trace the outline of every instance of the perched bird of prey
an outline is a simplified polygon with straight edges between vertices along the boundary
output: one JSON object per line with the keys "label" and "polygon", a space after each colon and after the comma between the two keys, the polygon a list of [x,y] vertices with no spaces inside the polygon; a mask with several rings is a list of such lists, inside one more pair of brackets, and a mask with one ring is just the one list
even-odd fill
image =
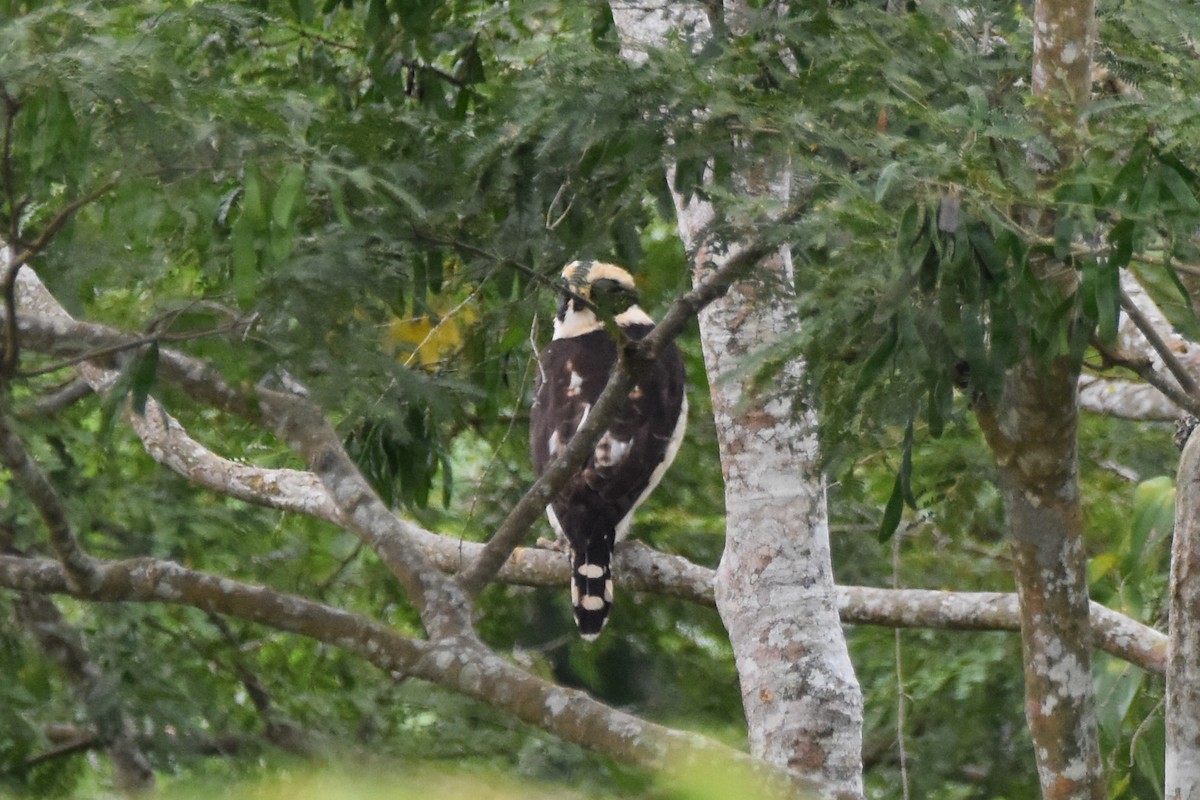
{"label": "perched bird of prey", "polygon": [[[548,518],[560,539],[565,539],[571,551],[573,612],[582,637],[592,641],[604,627],[613,601],[611,558],[614,545],[628,533],[635,510],[653,490],[676,455],[684,433],[687,409],[684,368],[680,350],[672,343],[663,348],[651,370],[638,381],[596,445],[582,469],[574,475],[547,507]],[[574,261],[562,270],[563,283],[551,341],[540,355],[531,422],[531,455],[536,472],[540,476],[581,426],[605,386],[617,357],[617,346],[602,320],[609,317],[630,340],[642,339],[654,328],[654,321],[638,306],[636,288],[630,273],[614,265],[592,261]]]}

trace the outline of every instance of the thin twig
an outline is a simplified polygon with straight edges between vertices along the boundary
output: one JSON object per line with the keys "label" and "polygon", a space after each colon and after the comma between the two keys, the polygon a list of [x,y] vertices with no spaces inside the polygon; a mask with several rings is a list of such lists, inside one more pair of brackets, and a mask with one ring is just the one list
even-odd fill
{"label": "thin twig", "polygon": [[437,323],[433,325],[421,341],[413,350],[405,360],[403,366],[408,367],[412,365],[413,360],[419,356],[421,350],[432,340],[434,336],[446,323],[450,321],[476,297],[497,270],[499,266],[494,266],[461,302],[457,304],[444,315],[440,317]]}
{"label": "thin twig", "polygon": [[114,177],[99,187],[69,202],[61,208],[32,243],[18,254],[9,265],[11,269],[21,266],[44,250],[52,240],[78,210],[107,193],[117,185],[119,179]]}
{"label": "thin twig", "polygon": [[119,786],[130,792],[147,790],[155,786],[154,773],[143,751],[135,740],[133,724],[120,702],[114,702],[111,683],[89,651],[80,632],[66,621],[56,604],[46,595],[29,592],[18,593],[17,616],[44,654],[62,670],[86,714],[93,724],[113,764]]}
{"label": "thin twig", "polygon": [[1148,319],[1122,288],[1120,294],[1120,304],[1130,319],[1161,358],[1168,369],[1182,388],[1189,396],[1196,397],[1200,392],[1194,379],[1155,329]]}
{"label": "thin twig", "polygon": [[9,470],[15,483],[21,488],[39,513],[46,527],[50,544],[73,582],[85,588],[93,588],[99,580],[99,570],[95,561],[83,550],[71,526],[65,504],[58,492],[29,452],[19,435],[11,428],[6,414],[0,411],[0,463]]}
{"label": "thin twig", "polygon": [[22,266],[45,249],[52,240],[78,210],[111,190],[118,181],[114,178],[101,186],[67,203],[49,222],[32,244],[14,255],[9,250],[10,258],[4,266],[5,270],[2,287],[6,313],[5,326],[5,339],[3,345],[3,361],[0,365],[0,375],[7,377],[13,374],[19,359],[18,327],[16,309],[16,278]]}
{"label": "thin twig", "polygon": [[1200,397],[1185,392],[1178,385],[1159,373],[1148,358],[1132,358],[1106,347],[1096,340],[1092,343],[1110,365],[1126,368],[1138,375],[1142,380],[1151,385],[1179,407],[1196,416],[1200,416]]}
{"label": "thin twig", "polygon": [[83,377],[76,377],[28,406],[17,409],[14,414],[19,420],[32,419],[57,414],[94,392],[89,384]]}
{"label": "thin twig", "polygon": [[361,540],[357,540],[350,553],[340,561],[338,565],[332,573],[324,580],[316,584],[314,591],[316,597],[321,598],[349,567],[362,551],[364,544]]}
{"label": "thin twig", "polygon": [[95,731],[86,731],[77,738],[70,740],[28,757],[24,763],[24,768],[28,770],[39,765],[56,759],[65,757],[92,749],[100,745],[100,737]]}
{"label": "thin twig", "polygon": [[221,326],[197,331],[173,334],[158,334],[146,336],[88,351],[37,369],[16,371],[16,375],[23,378],[36,377],[48,374],[86,362],[94,361],[123,352],[149,345],[190,341],[240,330],[243,326],[242,321],[238,320]]}

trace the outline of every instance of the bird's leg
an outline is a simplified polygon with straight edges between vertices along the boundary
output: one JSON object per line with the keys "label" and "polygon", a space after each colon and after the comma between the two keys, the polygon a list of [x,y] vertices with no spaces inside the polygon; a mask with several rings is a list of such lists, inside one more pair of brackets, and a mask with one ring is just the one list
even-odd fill
{"label": "bird's leg", "polygon": [[540,536],[536,541],[536,546],[543,549],[551,550],[557,552],[566,552],[570,549],[566,538],[560,535],[553,539],[548,539]]}

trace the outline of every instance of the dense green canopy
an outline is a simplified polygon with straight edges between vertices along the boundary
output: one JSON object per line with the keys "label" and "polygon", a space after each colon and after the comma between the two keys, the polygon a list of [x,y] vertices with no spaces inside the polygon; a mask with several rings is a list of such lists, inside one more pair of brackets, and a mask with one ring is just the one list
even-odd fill
{"label": "dense green canopy", "polygon": [[[1079,160],[1046,191],[1033,165],[1055,156],[1027,101],[1031,22],[1022,2],[919,2],[896,14],[874,2],[795,2],[694,53],[682,42],[635,65],[623,58],[607,3],[471,0],[262,0],[242,3],[0,3],[0,97],[3,101],[0,236],[16,249],[37,246],[30,264],[70,311],[207,359],[235,385],[290,375],[326,410],[379,495],[432,531],[483,541],[532,480],[525,444],[534,348],[548,338],[554,274],[574,257],[606,258],[632,269],[648,309],[659,311],[691,283],[668,185],[708,193],[722,208],[717,234],[791,245],[805,325],[789,343],[746,360],[745,375],[772,384],[783,361],[803,353],[819,405],[839,583],[1011,591],[993,463],[969,412],[1020,354],[1065,355],[1096,365],[1116,336],[1119,269],[1136,270],[1182,330],[1196,333],[1183,266],[1198,264],[1200,81],[1193,38],[1200,10],[1177,0],[1101,3],[1098,83]],[[455,762],[619,796],[651,794],[654,778],[565,744],[470,699],[386,675],[329,646],[185,607],[87,604],[58,599],[140,731],[155,769],[186,785],[258,775],[315,755],[340,763]],[[157,393],[195,437],[225,456],[264,466],[301,466],[281,442],[156,382],[157,345],[116,358],[124,376],[115,390],[45,413],[38,403],[73,379],[52,357],[25,356],[3,397],[29,447],[62,493],[83,543],[98,558],[152,555],[362,612],[416,635],[420,623],[390,573],[351,536],[323,523],[206,493],[154,463],[120,418],[126,400]],[[915,798],[1033,797],[1037,782],[1023,718],[1019,640],[1010,634],[848,629],[867,708],[867,788],[893,795],[902,745]],[[480,600],[479,634],[522,666],[647,717],[743,746],[744,729],[732,655],[715,611],[664,596],[622,596],[605,636],[591,647],[576,640],[565,590],[491,585]],[[1150,624],[1161,622],[1175,452],[1164,424],[1088,418],[1080,442],[1094,598]],[[66,678],[17,623],[15,593],[1,593],[0,792],[93,796],[110,778],[81,755],[43,759],[63,726],[88,726]],[[722,550],[722,487],[699,343],[685,334],[692,420],[682,457],[636,522],[638,539],[713,567]],[[1161,682],[1122,662],[1097,657],[1101,731],[1114,796],[1151,797],[1162,782]],[[0,546],[44,554],[46,537],[27,497],[0,484]],[[781,215],[730,176],[786,157],[793,166],[798,213]],[[1027,267],[1038,252],[1068,259],[1083,281],[1070,306],[1054,305]],[[1058,212],[1053,239],[1037,239],[1011,215],[1014,205]]]}

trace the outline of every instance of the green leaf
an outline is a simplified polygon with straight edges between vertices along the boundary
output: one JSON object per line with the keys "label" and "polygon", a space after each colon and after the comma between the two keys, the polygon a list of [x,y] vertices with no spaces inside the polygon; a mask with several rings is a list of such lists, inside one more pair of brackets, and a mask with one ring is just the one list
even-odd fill
{"label": "green leaf", "polygon": [[1172,284],[1180,296],[1182,307],[1190,312],[1191,311],[1193,302],[1191,292],[1183,282],[1174,266],[1164,259],[1163,267]]}
{"label": "green leaf", "polygon": [[290,5],[298,21],[305,23],[311,22],[315,14],[315,0],[289,0]]}
{"label": "green leaf", "polygon": [[287,228],[296,216],[299,208],[299,201],[305,180],[305,168],[300,165],[292,165],[286,172],[275,195],[272,205],[272,217],[274,224],[280,228]]}
{"label": "green leaf", "polygon": [[1079,223],[1063,209],[1060,209],[1055,218],[1054,225],[1054,257],[1061,261],[1070,260],[1075,234]]}
{"label": "green leaf", "polygon": [[904,501],[904,492],[900,476],[897,474],[891,494],[884,510],[878,533],[878,540],[885,543],[895,534],[901,519]]}
{"label": "green leaf", "polygon": [[453,469],[452,462],[448,455],[442,455],[440,458],[440,463],[442,475],[442,485],[441,498],[442,506],[448,508],[452,499],[453,483]]}
{"label": "green leaf", "polygon": [[243,214],[234,224],[230,233],[231,253],[230,286],[240,306],[246,307],[255,299],[258,277],[258,256],[255,230],[251,219]]}
{"label": "green leaf", "polygon": [[1096,269],[1095,295],[1097,311],[1098,334],[1102,342],[1112,345],[1116,342],[1120,310],[1119,269],[1108,263],[1100,263]]}
{"label": "green leaf", "polygon": [[1135,488],[1133,506],[1133,518],[1130,525],[1128,552],[1126,556],[1126,569],[1132,573],[1138,570],[1143,561],[1147,547],[1168,537],[1173,529],[1175,504],[1175,483],[1169,476],[1159,476],[1142,482]]}
{"label": "green leaf", "polygon": [[874,202],[881,203],[886,196],[888,191],[900,172],[902,165],[898,162],[893,161],[889,163],[880,171],[879,176],[876,182],[874,193]]}
{"label": "green leaf", "polygon": [[160,353],[158,342],[154,341],[149,344],[135,357],[131,366],[131,405],[137,415],[144,416],[146,402],[150,392],[156,381]]}
{"label": "green leaf", "polygon": [[1162,181],[1161,173],[1163,172],[1161,165],[1157,165],[1147,171],[1144,182],[1137,199],[1137,213],[1144,217],[1154,216],[1159,210]]}
{"label": "green leaf", "polygon": [[902,306],[912,293],[912,289],[916,286],[920,275],[918,270],[912,269],[907,271],[895,280],[880,299],[872,320],[876,324],[882,323],[894,316],[895,312]]}
{"label": "green leaf", "polygon": [[914,246],[922,235],[925,227],[924,210],[919,204],[913,203],[908,206],[901,215],[895,240],[897,259],[900,264],[907,264]]}
{"label": "green leaf", "polygon": [[1136,208],[1139,204],[1141,194],[1146,183],[1145,171],[1151,147],[1146,139],[1142,139],[1135,146],[1114,178],[1109,190],[1100,201],[1103,206],[1117,206],[1124,197],[1127,206]]}
{"label": "green leaf", "polygon": [[248,218],[255,228],[262,229],[266,227],[268,219],[265,200],[261,183],[256,171],[252,169],[247,169],[244,179],[244,192],[242,204],[243,215]]}
{"label": "green leaf", "polygon": [[879,529],[879,541],[884,542],[891,538],[897,529],[902,515],[903,507],[906,503],[911,508],[916,508],[916,501],[912,493],[911,484],[914,419],[910,417],[906,427],[902,448],[901,466],[897,473],[892,492],[886,505]]}
{"label": "green leaf", "polygon": [[997,246],[990,229],[985,223],[979,222],[968,226],[968,235],[971,251],[981,272],[981,277],[988,281],[998,280],[1006,274],[1005,261]]}
{"label": "green leaf", "polygon": [[916,510],[916,501],[911,488],[914,431],[914,419],[910,417],[906,427],[902,447],[901,465],[899,475],[904,501],[912,509]]}
{"label": "green leaf", "polygon": [[893,316],[888,324],[884,336],[863,364],[855,383],[853,394],[858,397],[869,387],[876,383],[885,366],[895,353],[899,341],[898,322]]}
{"label": "green leaf", "polygon": [[1136,226],[1133,220],[1122,219],[1110,228],[1108,235],[1111,248],[1109,259],[1111,264],[1118,270],[1127,267],[1131,261],[1133,250],[1133,240]]}
{"label": "green leaf", "polygon": [[949,378],[944,372],[940,372],[929,387],[926,417],[929,427],[929,435],[935,439],[940,438],[944,432],[945,422],[951,411],[953,404],[953,387]]}
{"label": "green leaf", "polygon": [[960,329],[962,333],[964,356],[969,365],[972,382],[976,388],[986,393],[991,382],[987,380],[992,370],[989,361],[984,325],[980,318],[979,308],[964,305],[960,310]]}
{"label": "green leaf", "polygon": [[443,288],[444,274],[444,269],[443,254],[437,250],[431,250],[426,259],[426,277],[430,293],[440,294]]}
{"label": "green leaf", "polygon": [[1181,175],[1173,166],[1162,164],[1158,171],[1162,182],[1175,200],[1183,210],[1192,213],[1200,212],[1200,203]]}
{"label": "green leaf", "polygon": [[111,444],[116,421],[125,402],[129,396],[132,383],[131,361],[120,373],[108,391],[103,400],[100,407],[101,412],[99,429],[97,437],[100,442],[106,445]]}
{"label": "green leaf", "polygon": [[457,76],[459,80],[466,84],[475,84],[484,82],[486,78],[485,68],[479,50],[477,36],[464,48],[460,55]]}
{"label": "green leaf", "polygon": [[386,0],[368,0],[364,31],[371,40],[380,40],[390,27],[390,14],[388,10]]}

